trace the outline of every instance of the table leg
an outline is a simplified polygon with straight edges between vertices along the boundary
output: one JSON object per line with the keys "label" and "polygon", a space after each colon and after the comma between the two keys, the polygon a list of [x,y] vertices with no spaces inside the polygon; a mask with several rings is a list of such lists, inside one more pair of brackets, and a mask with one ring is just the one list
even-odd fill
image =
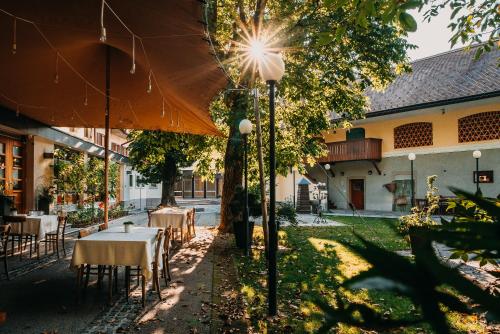
{"label": "table leg", "polygon": [[125,269],[125,279],[126,297],[127,301],[129,300],[130,286],[130,271],[131,267],[130,266],[126,266]]}
{"label": "table leg", "polygon": [[108,302],[110,305],[112,301],[113,287],[113,270],[112,266],[108,266],[109,279],[108,286]]}
{"label": "table leg", "polygon": [[145,297],[146,291],[145,286],[146,280],[144,275],[142,275],[142,306],[145,307]]}

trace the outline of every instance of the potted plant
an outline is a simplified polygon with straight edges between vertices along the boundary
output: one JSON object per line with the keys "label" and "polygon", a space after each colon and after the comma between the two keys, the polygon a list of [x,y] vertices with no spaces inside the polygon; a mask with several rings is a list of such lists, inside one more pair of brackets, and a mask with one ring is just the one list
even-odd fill
{"label": "potted plant", "polygon": [[427,190],[426,197],[428,206],[420,209],[417,205],[411,209],[411,214],[399,217],[398,229],[410,243],[413,255],[415,254],[415,250],[421,246],[425,242],[416,231],[420,229],[419,228],[438,224],[432,219],[432,216],[439,207],[439,198],[440,198],[437,187],[433,186],[438,176],[434,175],[427,178]]}
{"label": "potted plant", "polygon": [[45,214],[49,214],[50,209],[50,205],[53,203],[55,196],[55,187],[51,185],[43,185],[39,188],[38,195],[38,206],[37,206],[39,211],[43,211]]}
{"label": "potted plant", "polygon": [[125,234],[126,233],[130,233],[132,230],[132,228],[134,224],[132,221],[127,221],[123,223],[124,227]]}

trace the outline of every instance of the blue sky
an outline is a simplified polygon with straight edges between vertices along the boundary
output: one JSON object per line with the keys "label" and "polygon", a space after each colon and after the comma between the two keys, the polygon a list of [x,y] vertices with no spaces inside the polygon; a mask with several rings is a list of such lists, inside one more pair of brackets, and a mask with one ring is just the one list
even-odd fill
{"label": "blue sky", "polygon": [[[416,33],[409,33],[408,39],[410,43],[417,45],[420,48],[408,51],[411,60],[415,60],[451,50],[449,40],[452,35],[452,31],[448,27],[451,10],[447,7],[440,11],[439,15],[433,18],[430,23],[423,22],[424,10],[421,13],[416,10],[410,12],[417,22],[418,26]],[[454,49],[464,46],[458,43],[454,47]]]}

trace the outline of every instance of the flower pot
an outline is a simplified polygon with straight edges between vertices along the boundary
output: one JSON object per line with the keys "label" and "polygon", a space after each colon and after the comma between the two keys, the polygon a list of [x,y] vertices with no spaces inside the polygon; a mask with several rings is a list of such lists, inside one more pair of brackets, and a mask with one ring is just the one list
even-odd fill
{"label": "flower pot", "polygon": [[410,233],[409,235],[411,250],[412,255],[416,255],[416,251],[420,248],[422,248],[425,244],[425,239],[418,235]]}

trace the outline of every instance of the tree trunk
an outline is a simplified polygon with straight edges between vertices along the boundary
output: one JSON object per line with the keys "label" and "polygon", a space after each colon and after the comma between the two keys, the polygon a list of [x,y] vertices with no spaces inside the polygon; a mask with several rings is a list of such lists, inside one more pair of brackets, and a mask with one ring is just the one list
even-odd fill
{"label": "tree trunk", "polygon": [[161,205],[168,206],[176,206],[177,204],[175,199],[175,195],[174,191],[177,174],[177,165],[175,159],[167,155],[165,158],[165,167],[163,175],[162,184],[162,188]]}
{"label": "tree trunk", "polygon": [[264,237],[265,253],[267,258],[269,248],[268,245],[269,238],[268,237],[268,230],[267,207],[266,195],[265,182],[265,173],[263,156],[262,141],[262,136],[260,116],[259,105],[258,90],[256,87],[254,90],[254,113],[256,120],[256,126],[257,148],[258,157],[259,173],[259,179],[261,195],[262,220],[262,224]]}
{"label": "tree trunk", "polygon": [[234,218],[230,209],[230,204],[234,196],[237,185],[242,185],[243,167],[243,148],[241,136],[239,132],[239,122],[246,117],[246,113],[248,109],[248,91],[241,91],[231,91],[226,98],[226,104],[231,109],[229,122],[230,126],[229,138],[227,143],[224,162],[224,179],[221,203],[221,218],[219,230],[223,232],[230,232],[232,229],[232,225]]}

